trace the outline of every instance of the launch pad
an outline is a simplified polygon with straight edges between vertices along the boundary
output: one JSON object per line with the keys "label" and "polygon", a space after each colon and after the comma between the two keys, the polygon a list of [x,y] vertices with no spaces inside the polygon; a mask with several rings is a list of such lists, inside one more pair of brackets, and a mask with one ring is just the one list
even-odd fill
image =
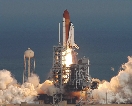
{"label": "launch pad", "polygon": [[82,103],[90,103],[92,98],[92,89],[96,89],[98,85],[97,86],[97,82],[93,82],[91,77],[89,74],[89,59],[85,57],[81,58],[82,59],[77,59],[77,53],[75,52],[75,48],[79,49],[79,48],[76,43],[75,45],[74,38],[74,27],[70,20],[69,12],[66,9],[63,14],[63,46],[60,42],[60,26],[59,29],[59,43],[57,46],[53,46],[53,65],[51,71],[52,74],[51,75],[48,79],[52,82],[56,89],[56,90],[51,97],[51,95],[44,94],[39,95],[38,98],[40,100],[44,100],[44,103],[47,104],[53,104],[53,105],[63,102],[61,101],[65,101],[70,104],[75,104],[79,105]]}

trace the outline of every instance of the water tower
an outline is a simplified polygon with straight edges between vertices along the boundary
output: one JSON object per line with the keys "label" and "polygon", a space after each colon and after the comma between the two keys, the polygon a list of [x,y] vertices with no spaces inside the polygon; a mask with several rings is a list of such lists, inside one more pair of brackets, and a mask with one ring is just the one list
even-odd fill
{"label": "water tower", "polygon": [[31,73],[34,73],[35,69],[35,62],[34,53],[29,47],[28,50],[27,49],[24,53],[24,66],[23,79],[23,83],[27,81],[29,76],[30,77],[31,77]]}

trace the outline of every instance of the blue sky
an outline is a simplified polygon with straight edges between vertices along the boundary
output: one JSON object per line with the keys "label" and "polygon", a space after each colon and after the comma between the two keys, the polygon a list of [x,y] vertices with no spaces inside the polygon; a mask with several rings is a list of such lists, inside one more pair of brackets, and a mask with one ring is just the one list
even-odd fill
{"label": "blue sky", "polygon": [[[132,44],[131,40],[132,38],[132,0],[64,0],[56,0],[52,1],[44,0],[0,0],[0,59],[1,57],[0,65],[0,69],[8,69],[19,79],[18,70],[23,70],[23,54],[26,49],[30,47],[34,50],[36,58],[36,67],[37,73],[42,79],[47,76],[47,74],[52,66],[52,46],[58,44],[58,22],[62,23],[62,18],[63,12],[66,8],[70,14],[70,18],[73,23],[75,27],[75,42],[80,46],[80,50],[78,50],[79,55],[77,56],[80,58],[85,55],[85,56],[90,58],[91,66],[90,71],[93,77],[97,77],[97,78],[110,80],[111,77],[117,74],[122,63],[127,62],[127,56],[132,54],[131,46]],[[114,67],[116,71],[112,72],[109,68]],[[43,71],[44,75],[41,75]]]}
{"label": "blue sky", "polygon": [[24,30],[29,31],[33,30],[38,31],[48,30],[49,28],[53,30],[53,31],[56,30],[56,26],[54,24],[61,22],[62,18],[62,14],[65,9],[67,9],[70,13],[71,19],[75,25],[77,29],[77,31],[81,30],[85,31],[89,30],[98,31],[107,31],[105,30],[111,31],[115,30],[116,31],[120,31],[125,30],[130,31],[132,27],[131,28],[132,6],[132,1],[130,0],[110,0],[112,1],[104,0],[89,0],[85,1],[85,0],[81,1],[77,0],[76,1],[72,0],[61,1],[61,0],[52,1],[42,0],[1,0],[0,3],[0,21],[1,25],[0,29],[3,31],[7,30],[10,31],[18,30],[18,31],[23,29]]}

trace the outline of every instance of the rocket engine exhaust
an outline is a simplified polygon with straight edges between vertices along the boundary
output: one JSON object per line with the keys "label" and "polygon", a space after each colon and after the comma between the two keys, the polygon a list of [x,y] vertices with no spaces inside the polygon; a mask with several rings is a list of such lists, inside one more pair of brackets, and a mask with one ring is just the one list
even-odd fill
{"label": "rocket engine exhaust", "polygon": [[[39,99],[37,100],[42,100],[46,103],[51,104],[56,104],[61,101],[65,100],[69,104],[73,103],[77,105],[81,105],[82,100],[86,99],[85,103],[89,102],[92,96],[92,101],[101,104],[106,104],[106,103],[110,104],[114,103],[119,104],[123,103],[124,104],[131,103],[132,105],[132,56],[128,56],[128,62],[122,65],[122,70],[119,71],[118,75],[111,78],[110,82],[106,81],[102,82],[100,80],[96,79],[92,79],[90,75],[89,74],[89,59],[84,57],[78,60],[76,56],[77,54],[74,50],[74,48],[80,49],[79,48],[75,43],[74,40],[74,27],[72,23],[70,21],[70,17],[69,13],[66,9],[63,14],[63,44],[62,46],[59,39],[59,45],[57,46],[53,46],[53,65],[51,70],[51,74],[48,80],[41,84],[38,82],[40,81],[38,76],[34,74],[32,74],[28,78],[28,80],[22,84],[21,85],[17,83],[16,79],[12,76],[10,72],[6,70],[0,70],[0,103],[1,105],[10,104],[21,104],[21,102],[34,103],[35,103],[34,100]],[[79,102],[75,103],[77,99]],[[99,83],[100,81],[99,86],[98,85],[98,81]]]}

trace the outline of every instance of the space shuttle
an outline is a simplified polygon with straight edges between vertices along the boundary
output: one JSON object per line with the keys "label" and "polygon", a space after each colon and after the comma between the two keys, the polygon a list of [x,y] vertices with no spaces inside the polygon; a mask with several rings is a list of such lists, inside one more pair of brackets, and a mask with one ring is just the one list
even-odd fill
{"label": "space shuttle", "polygon": [[66,9],[63,14],[63,46],[68,49],[69,48],[73,49],[74,48],[80,49],[79,48],[77,44],[75,44],[74,39],[74,27],[72,23],[71,21],[70,23],[70,16],[68,11]]}

